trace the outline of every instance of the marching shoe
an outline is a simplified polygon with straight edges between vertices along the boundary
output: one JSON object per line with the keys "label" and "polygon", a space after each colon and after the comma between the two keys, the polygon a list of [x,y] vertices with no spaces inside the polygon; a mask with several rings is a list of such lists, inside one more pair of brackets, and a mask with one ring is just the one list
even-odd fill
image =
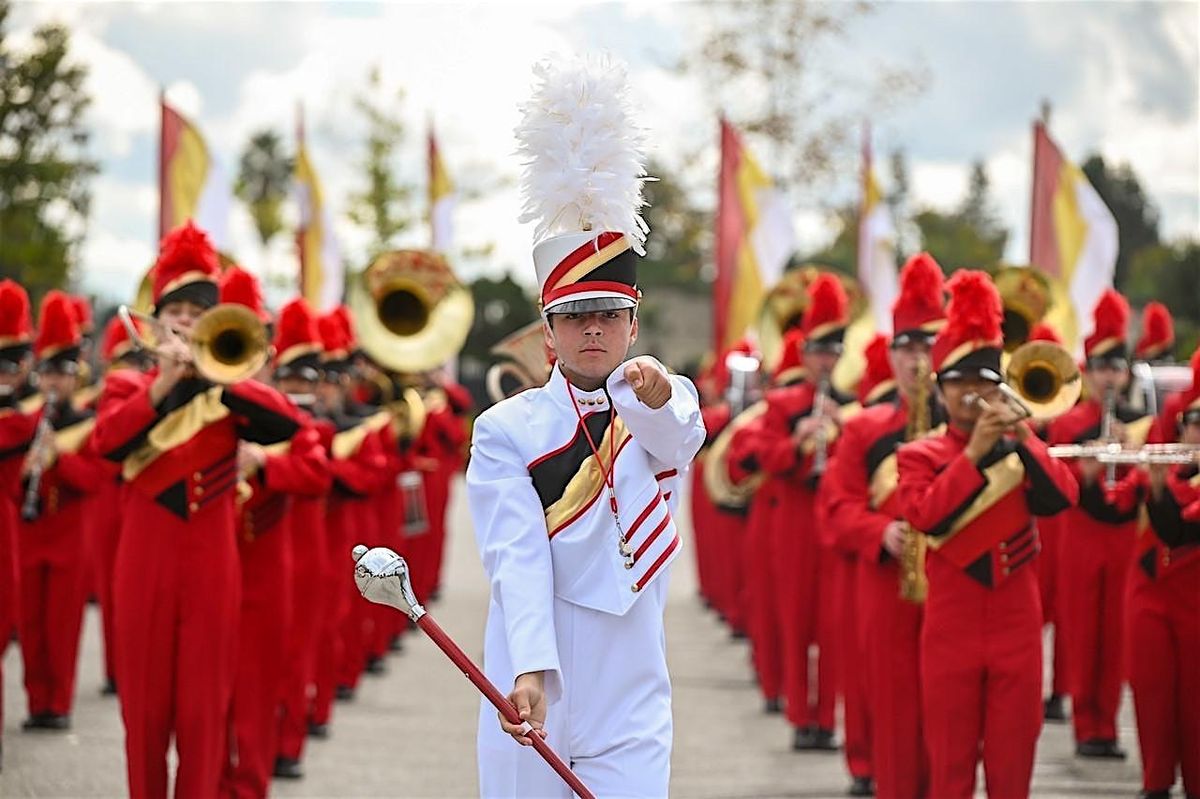
{"label": "marching shoe", "polygon": [[800,727],[794,729],[793,738],[792,749],[796,751],[801,751],[812,750],[814,747],[814,737],[816,731],[814,727]]}
{"label": "marching shoe", "polygon": [[294,780],[303,778],[303,772],[299,760],[280,756],[281,757],[277,757],[274,765],[273,776],[277,778]]}
{"label": "marching shoe", "polygon": [[835,736],[832,730],[817,728],[813,735],[813,742],[812,749],[820,751],[834,752],[840,750],[840,745]]}
{"label": "marching shoe", "polygon": [[1063,696],[1059,694],[1052,694],[1044,700],[1044,720],[1052,722],[1064,722],[1068,719],[1064,706]]}
{"label": "marching shoe", "polygon": [[1100,759],[1115,759],[1124,760],[1127,756],[1125,751],[1119,747],[1117,741],[1109,739],[1091,739],[1077,744],[1076,751],[1076,756],[1085,758]]}
{"label": "marching shoe", "polygon": [[365,666],[365,672],[369,674],[377,676],[386,674],[387,670],[385,662],[382,657],[372,655],[367,658]]}
{"label": "marching shoe", "polygon": [[1166,789],[1156,790],[1151,791],[1143,790],[1137,795],[1138,799],[1170,799],[1170,788]]}
{"label": "marching shoe", "polygon": [[328,724],[319,724],[310,722],[308,726],[307,733],[308,737],[318,739],[325,739],[329,738],[330,733]]}
{"label": "marching shoe", "polygon": [[335,699],[338,701],[349,701],[353,700],[355,694],[355,690],[353,687],[346,685],[337,685],[335,691]]}
{"label": "marching shoe", "polygon": [[767,714],[778,714],[782,712],[782,701],[778,696],[765,700],[764,707],[764,712]]}
{"label": "marching shoe", "polygon": [[101,689],[101,696],[117,696],[117,687],[115,681],[111,678],[107,678]]}
{"label": "marching shoe", "polygon": [[390,640],[389,649],[392,652],[403,652],[404,648],[403,637],[398,634]]}
{"label": "marching shoe", "polygon": [[860,776],[862,777],[854,777],[852,783],[847,792],[847,796],[860,797],[870,797],[875,795],[875,790],[872,778],[870,777]]}

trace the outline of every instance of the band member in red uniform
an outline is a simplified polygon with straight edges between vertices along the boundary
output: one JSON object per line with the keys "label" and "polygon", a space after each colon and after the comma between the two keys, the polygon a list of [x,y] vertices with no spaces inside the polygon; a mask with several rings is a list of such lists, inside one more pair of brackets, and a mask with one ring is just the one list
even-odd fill
{"label": "band member in red uniform", "polygon": [[[116,694],[115,661],[113,622],[114,617],[112,600],[114,564],[122,520],[124,490],[118,466],[105,461],[112,468],[88,499],[92,528],[92,566],[101,614],[105,681],[101,693],[112,696]],[[105,375],[98,384],[101,391],[107,375],[125,370],[144,372],[152,365],[149,356],[134,345],[120,319],[114,316],[106,327],[101,346],[101,360],[105,367]],[[141,323],[135,319],[133,323],[142,331]]]}
{"label": "band member in red uniform", "polygon": [[[928,253],[911,258],[900,274],[900,294],[893,308],[893,337],[888,355],[897,388],[894,401],[877,403],[845,422],[831,470],[825,481],[829,495],[829,514],[840,547],[857,552],[859,618],[871,719],[871,754],[876,794],[883,799],[914,799],[930,795],[928,762],[922,729],[920,666],[920,639],[923,605],[901,598],[901,565],[907,532],[897,490],[896,450],[906,439],[923,369],[928,370],[930,343],[944,321],[942,270]],[[930,429],[941,423],[941,408],[925,387]]]}
{"label": "band member in red uniform", "polygon": [[1036,569],[1031,567],[1039,548],[1034,517],[1060,512],[1077,501],[1078,488],[1064,464],[1049,457],[1045,447],[999,393],[1002,307],[999,295],[986,273],[962,270],[946,283],[951,293],[947,323],[934,342],[931,359],[950,422],[945,432],[903,445],[898,452],[899,505],[907,522],[928,535],[928,590],[921,637],[921,672],[925,738],[930,756],[930,796],[945,799],[974,796],[977,763],[982,756],[989,797],[1027,797],[1042,716],[1041,689],[1042,667],[1041,618]]}
{"label": "band member in red uniform", "polygon": [[[1040,518],[1037,522],[1042,549],[1036,563],[1039,579],[1039,592],[1042,605],[1044,626],[1052,625],[1054,629],[1050,682],[1051,692],[1044,702],[1043,718],[1049,722],[1064,722],[1068,719],[1063,701],[1068,694],[1068,673],[1066,665],[1066,637],[1062,630],[1061,571],[1060,560],[1061,538],[1060,528],[1066,513],[1057,516]],[[1029,332],[1027,341],[1044,341],[1063,346],[1063,341],[1055,329],[1045,321],[1035,323]],[[1049,425],[1043,421],[1031,421],[1030,425],[1044,441],[1047,435]]]}
{"label": "band member in red uniform", "polygon": [[[746,630],[751,642],[752,661],[766,713],[780,713],[783,708],[785,666],[782,629],[771,548],[774,528],[786,487],[783,480],[764,475],[759,453],[767,404],[764,398],[736,416],[730,423],[734,425],[725,467],[734,483],[741,484],[756,478],[762,481],[750,501],[741,553],[740,572],[726,565],[727,606],[744,606]],[[787,331],[783,340],[781,356],[772,373],[771,384],[778,390],[802,383],[804,374],[803,362],[804,334],[799,328]]]}
{"label": "band member in red uniform", "polygon": [[[838,470],[838,452],[831,454],[826,478],[820,484],[818,494],[818,528],[827,557],[826,564],[835,570],[835,594],[831,599],[836,651],[837,684],[843,710],[844,756],[852,782],[847,794],[854,796],[874,796],[871,744],[873,710],[869,705],[865,664],[865,641],[860,628],[867,620],[862,616],[858,599],[858,551],[843,535],[833,516],[832,501],[835,491],[831,483]],[[888,356],[890,337],[877,333],[864,348],[865,368],[858,387],[858,402],[863,407],[892,402],[895,396],[895,382]]]}
{"label": "band member in red uniform", "polygon": [[359,540],[377,537],[377,515],[370,501],[388,478],[388,460],[377,431],[362,418],[348,414],[346,407],[351,384],[351,360],[354,343],[340,312],[331,312],[317,319],[323,350],[316,393],[319,412],[318,427],[329,461],[333,482],[326,504],[327,586],[331,596],[328,623],[318,655],[316,689],[309,724],[309,735],[327,737],[335,693],[349,699],[353,694],[352,683],[357,681],[364,665],[366,612],[353,582],[352,571],[341,566],[345,552]]}
{"label": "band member in red uniform", "polygon": [[[321,498],[331,485],[326,460],[316,429],[310,425],[301,428],[290,440],[266,447],[248,441],[239,442],[238,460],[239,486],[237,533],[242,579],[242,597],[239,620],[238,664],[232,705],[230,757],[222,777],[221,795],[229,797],[265,797],[274,768],[279,704],[294,626],[309,626],[310,618],[293,616],[295,573],[293,548],[309,545],[310,519],[293,515],[297,498]],[[265,325],[269,320],[256,278],[233,265],[225,270],[220,282],[220,301],[249,308]],[[266,363],[254,379],[268,380],[270,365]]]}
{"label": "band member in red uniform", "polygon": [[[304,299],[296,299],[280,308],[274,339],[274,379],[276,387],[298,405],[306,426],[293,440],[293,447],[303,439],[312,438],[316,450],[305,456],[304,462],[319,462],[323,479],[311,485],[306,493],[291,493],[290,519],[293,539],[293,619],[285,651],[285,670],[281,695],[274,776],[293,779],[303,777],[302,762],[311,702],[310,691],[316,683],[317,665],[320,648],[328,644],[329,612],[334,599],[326,576],[335,572],[338,564],[329,562],[331,551],[326,526],[327,495],[332,483],[327,454],[313,416],[316,409],[316,388],[320,373],[320,339],[315,318]],[[272,458],[268,456],[266,474],[270,480]]]}
{"label": "band member in red uniform", "polygon": [[[33,436],[36,419],[22,412],[17,403],[19,391],[27,384],[31,361],[31,343],[33,336],[29,299],[23,287],[11,280],[0,280],[0,484],[7,485],[18,482],[26,451]],[[17,544],[17,506],[7,491],[0,491],[0,683],[3,676],[3,656],[17,624],[19,604],[19,562]],[[0,697],[0,730],[3,730],[3,701]],[[2,737],[0,737],[0,765],[2,765]]]}
{"label": "band member in red uniform", "polygon": [[24,461],[20,479],[9,486],[11,497],[21,510],[18,530],[21,571],[21,619],[19,629],[29,713],[24,729],[69,730],[86,583],[86,561],[81,557],[88,533],[83,498],[97,486],[105,473],[90,445],[95,422],[93,412],[76,410],[71,402],[79,374],[80,336],[70,297],[55,289],[45,296],[40,310],[38,335],[34,345],[42,404],[36,413],[40,430]]}
{"label": "band member in red uniform", "polygon": [[121,462],[127,486],[125,511],[114,571],[116,662],[125,731],[129,793],[133,798],[166,796],[168,783],[167,750],[173,734],[179,763],[174,782],[176,797],[216,797],[227,750],[227,723],[235,673],[240,579],[235,533],[238,439],[266,445],[289,439],[300,428],[292,408],[279,393],[250,379],[222,387],[196,374],[191,347],[184,340],[203,311],[217,303],[218,260],[205,234],[189,223],[166,236],[152,274],[155,315],[163,326],[177,332],[158,346],[158,367],[148,374],[114,373],[106,382],[95,438],[99,450],[111,460]]}
{"label": "band member in red uniform", "polygon": [[[1152,464],[1148,471],[1134,470],[1108,493],[1114,505],[1127,511],[1145,502],[1149,524],[1138,527],[1126,606],[1128,675],[1133,695],[1143,776],[1142,799],[1167,799],[1180,771],[1186,797],[1200,797],[1200,668],[1200,574],[1200,476],[1195,465],[1179,467]],[[1176,440],[1187,445],[1200,445],[1200,391],[1192,390],[1182,395],[1182,411],[1175,417]]]}
{"label": "band member in red uniform", "polygon": [[1174,363],[1173,352],[1175,345],[1174,321],[1168,309],[1162,302],[1152,301],[1146,304],[1142,312],[1142,333],[1135,345],[1134,360],[1155,364]]}
{"label": "band member in red uniform", "polygon": [[[848,321],[848,300],[838,278],[828,272],[817,276],[808,288],[810,300],[803,317],[805,383],[768,392],[762,430],[756,448],[757,461],[769,476],[784,487],[769,539],[769,562],[774,570],[773,587],[781,626],[784,672],[783,687],[786,718],[793,728],[793,749],[835,751],[834,723],[836,696],[832,602],[836,572],[821,544],[816,509],[816,484],[823,475],[843,405],[850,401],[833,389],[830,377],[842,351],[842,342]],[[811,680],[811,648],[818,648],[816,680]]]}
{"label": "band member in red uniform", "polygon": [[[1123,512],[1105,501],[1106,469],[1093,460],[1083,459],[1069,462],[1079,486],[1080,504],[1062,516],[1060,578],[1064,601],[1060,608],[1060,626],[1066,637],[1070,687],[1077,756],[1124,759],[1126,753],[1118,746],[1116,722],[1123,678],[1123,625],[1127,578],[1136,531],[1136,507]],[[1085,341],[1084,387],[1086,399],[1050,424],[1047,437],[1050,444],[1088,443],[1107,435],[1110,439],[1138,446],[1146,441],[1152,418],[1131,409],[1123,399],[1130,377],[1125,340],[1130,307],[1121,295],[1110,289],[1100,299],[1094,311],[1094,330]]]}
{"label": "band member in red uniform", "polygon": [[435,599],[440,595],[447,534],[447,515],[453,478],[462,471],[468,436],[466,416],[471,410],[472,402],[469,392],[441,369],[430,374],[431,389],[426,396],[428,411],[424,429],[416,445],[417,449],[433,459],[434,469],[425,475],[425,494],[432,537],[432,551],[431,578],[428,597]]}

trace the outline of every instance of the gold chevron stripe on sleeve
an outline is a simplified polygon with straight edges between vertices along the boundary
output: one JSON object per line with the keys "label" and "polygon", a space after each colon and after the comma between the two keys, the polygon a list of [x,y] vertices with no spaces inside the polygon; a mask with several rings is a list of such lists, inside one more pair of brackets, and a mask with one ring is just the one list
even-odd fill
{"label": "gold chevron stripe on sleeve", "polygon": [[74,453],[78,452],[95,426],[95,418],[92,417],[56,431],[55,432],[55,446],[58,453]]}
{"label": "gold chevron stripe on sleeve", "polygon": [[185,405],[169,413],[160,420],[149,433],[145,443],[124,460],[122,472],[125,481],[132,481],[147,467],[163,454],[191,439],[205,427],[229,415],[229,409],[221,401],[223,386],[214,386],[196,395]]}
{"label": "gold chevron stripe on sleeve", "polygon": [[983,470],[989,484],[955,521],[948,533],[936,538],[930,537],[929,545],[934,549],[938,549],[950,540],[960,531],[1010,492],[1022,484],[1025,474],[1024,465],[1015,451]]}

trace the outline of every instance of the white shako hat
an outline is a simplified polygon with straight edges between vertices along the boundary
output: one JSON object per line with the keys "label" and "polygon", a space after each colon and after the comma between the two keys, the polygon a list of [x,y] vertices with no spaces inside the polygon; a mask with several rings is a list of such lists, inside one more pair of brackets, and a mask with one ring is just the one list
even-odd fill
{"label": "white shako hat", "polygon": [[520,222],[537,222],[533,255],[543,313],[582,313],[636,307],[641,296],[636,284],[636,257],[643,255],[648,227],[639,212],[645,205],[641,189],[647,177],[644,166],[643,135],[631,103],[625,67],[605,56],[572,59],[545,59],[535,66],[536,83],[532,98],[521,107],[522,119],[515,131],[524,169],[522,175],[523,210]]}

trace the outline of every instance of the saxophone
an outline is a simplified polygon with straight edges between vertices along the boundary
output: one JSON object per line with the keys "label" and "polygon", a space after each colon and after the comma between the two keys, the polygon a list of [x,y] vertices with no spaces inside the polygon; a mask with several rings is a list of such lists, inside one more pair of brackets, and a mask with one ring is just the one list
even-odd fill
{"label": "saxophone", "polygon": [[[900,595],[903,600],[918,604],[924,602],[928,586],[924,568],[926,549],[925,535],[905,522],[904,543],[900,561]],[[923,437],[931,427],[929,402],[930,388],[930,369],[928,358],[921,358],[917,367],[917,382],[909,404],[905,434],[905,441],[912,441]]]}
{"label": "saxophone", "polygon": [[831,387],[829,378],[825,377],[820,380],[814,400],[814,407],[817,408],[818,418],[820,422],[814,434],[814,453],[810,473],[811,477],[821,477],[827,469],[829,453],[829,434],[827,426],[830,422],[826,407],[831,395]]}

